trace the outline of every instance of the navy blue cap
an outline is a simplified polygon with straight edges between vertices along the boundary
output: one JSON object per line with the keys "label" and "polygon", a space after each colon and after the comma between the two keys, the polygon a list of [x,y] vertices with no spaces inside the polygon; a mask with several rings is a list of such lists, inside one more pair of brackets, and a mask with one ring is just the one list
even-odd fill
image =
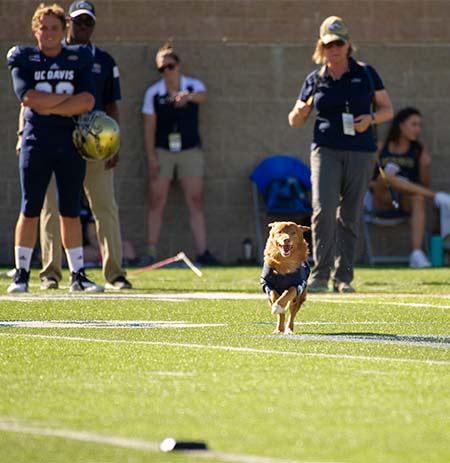
{"label": "navy blue cap", "polygon": [[87,14],[95,20],[96,20],[95,11],[94,5],[91,3],[87,1],[81,0],[79,0],[72,3],[69,8],[69,17],[73,19],[74,18],[83,14]]}

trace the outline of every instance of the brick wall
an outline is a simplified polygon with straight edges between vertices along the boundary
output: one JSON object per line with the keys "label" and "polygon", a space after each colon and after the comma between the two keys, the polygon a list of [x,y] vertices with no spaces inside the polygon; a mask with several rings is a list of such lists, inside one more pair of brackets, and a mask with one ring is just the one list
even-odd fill
{"label": "brick wall", "polygon": [[[209,91],[209,103],[201,109],[201,127],[207,159],[206,192],[205,205],[211,250],[226,262],[234,262],[240,257],[243,238],[255,238],[249,174],[260,160],[275,153],[295,154],[308,163],[308,149],[312,132],[312,121],[302,130],[289,129],[286,116],[294,103],[305,75],[314,67],[311,58],[320,23],[327,15],[336,14],[345,17],[358,50],[357,58],[370,63],[379,71],[397,109],[407,105],[416,105],[425,115],[424,140],[433,155],[433,188],[450,190],[448,175],[450,165],[448,120],[450,69],[450,2],[427,0],[294,1],[272,0],[196,0],[135,1],[97,0],[96,5],[98,22],[94,37],[98,44],[113,54],[121,70],[123,100],[120,104],[123,139],[120,163],[116,170],[116,191],[121,213],[123,235],[142,250],[146,240],[147,182],[140,109],[145,88],[159,77],[153,66],[154,55],[161,43],[171,38],[182,59],[185,73],[203,80]],[[0,124],[1,187],[0,192],[0,263],[12,262],[13,230],[18,211],[20,191],[16,158],[14,152],[17,110],[17,102],[12,92],[8,69],[4,59],[0,62],[1,101]],[[194,255],[186,208],[179,188],[171,189],[160,248],[161,256],[172,255],[180,249]],[[6,19],[0,32],[0,53],[4,58],[10,46],[19,43],[34,43],[28,25],[37,2],[0,0],[0,15]]]}

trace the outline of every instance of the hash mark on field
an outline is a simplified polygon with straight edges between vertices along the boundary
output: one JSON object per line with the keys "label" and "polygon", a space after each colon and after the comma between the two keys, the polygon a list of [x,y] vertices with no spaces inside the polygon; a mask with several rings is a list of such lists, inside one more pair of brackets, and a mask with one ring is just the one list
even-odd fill
{"label": "hash mark on field", "polygon": [[[0,431],[40,436],[53,437],[117,447],[152,452],[160,452],[159,443],[146,441],[139,439],[114,436],[82,431],[78,431],[66,429],[56,429],[45,427],[38,427],[35,425],[26,423],[6,417],[0,417]],[[203,450],[197,451],[184,452],[185,456],[192,457],[196,459],[203,459],[237,463],[321,463],[319,462],[282,459],[269,457]],[[327,460],[327,463],[337,463],[331,462]]]}
{"label": "hash mark on field", "polygon": [[422,363],[430,365],[450,365],[450,361],[425,359],[396,358],[392,357],[371,356],[362,356],[346,354],[331,354],[312,352],[301,352],[253,348],[222,345],[212,345],[151,341],[143,341],[91,338],[63,336],[57,336],[33,334],[7,333],[0,333],[0,336],[9,337],[27,337],[41,339],[50,339],[71,341],[84,342],[113,343],[118,343],[138,345],[154,345],[170,347],[199,349],[210,350],[223,350],[233,352],[238,352],[287,356],[312,357],[334,359],[360,360],[369,361],[388,361],[406,363]]}
{"label": "hash mark on field", "polygon": [[147,374],[152,375],[159,376],[163,376],[184,377],[191,377],[196,376],[196,373],[192,372],[187,372],[167,371],[148,371]]}
{"label": "hash mark on field", "polygon": [[391,375],[395,374],[394,372],[390,372],[374,370],[358,370],[357,372],[361,374],[372,375],[370,374],[381,375]]}

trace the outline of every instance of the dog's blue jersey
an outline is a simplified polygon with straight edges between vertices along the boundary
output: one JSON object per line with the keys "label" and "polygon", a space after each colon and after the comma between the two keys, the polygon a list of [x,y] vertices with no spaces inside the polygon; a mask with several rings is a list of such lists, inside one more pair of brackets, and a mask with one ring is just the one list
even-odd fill
{"label": "dog's blue jersey", "polygon": [[286,274],[279,274],[271,267],[268,264],[264,263],[260,281],[262,288],[265,293],[269,294],[271,290],[275,290],[281,295],[283,292],[291,287],[295,287],[297,290],[297,294],[301,294],[305,288],[310,274],[310,269],[307,263],[303,262],[295,272]]}
{"label": "dog's blue jersey", "polygon": [[[51,93],[74,95],[83,92],[88,92],[95,96],[95,86],[92,72],[93,58],[89,50],[85,46],[71,47],[63,47],[60,54],[55,57],[48,57],[41,53],[37,46],[15,46],[8,52],[7,59],[8,65],[11,71],[15,93],[21,102],[26,92],[31,89]],[[37,127],[48,126],[66,126],[73,127],[73,121],[71,117],[65,117],[58,115],[41,115],[29,108],[25,108],[24,117],[26,121]]]}

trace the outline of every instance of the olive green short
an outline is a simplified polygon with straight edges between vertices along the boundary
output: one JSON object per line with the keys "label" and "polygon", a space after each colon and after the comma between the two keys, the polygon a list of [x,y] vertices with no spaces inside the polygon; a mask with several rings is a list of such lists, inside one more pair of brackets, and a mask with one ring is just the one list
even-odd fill
{"label": "olive green short", "polygon": [[201,149],[195,148],[184,150],[180,152],[171,152],[165,149],[157,148],[156,152],[160,166],[160,170],[159,177],[172,179],[175,177],[179,179],[186,177],[203,177],[204,175],[205,166],[204,155]]}

